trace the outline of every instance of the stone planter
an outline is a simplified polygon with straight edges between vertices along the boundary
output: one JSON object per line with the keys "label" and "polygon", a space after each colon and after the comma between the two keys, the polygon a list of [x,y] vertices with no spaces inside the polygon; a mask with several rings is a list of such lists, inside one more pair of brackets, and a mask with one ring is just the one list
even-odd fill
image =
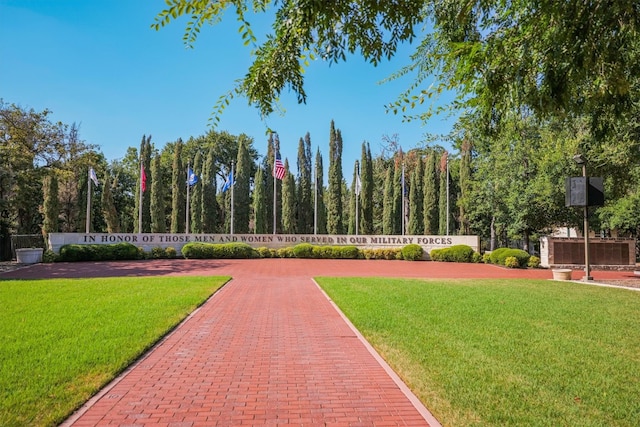
{"label": "stone planter", "polygon": [[554,280],[571,280],[572,278],[572,270],[570,269],[553,269],[552,271]]}
{"label": "stone planter", "polygon": [[42,262],[43,254],[43,248],[23,248],[21,249],[16,249],[16,259],[17,263],[22,264],[33,264]]}

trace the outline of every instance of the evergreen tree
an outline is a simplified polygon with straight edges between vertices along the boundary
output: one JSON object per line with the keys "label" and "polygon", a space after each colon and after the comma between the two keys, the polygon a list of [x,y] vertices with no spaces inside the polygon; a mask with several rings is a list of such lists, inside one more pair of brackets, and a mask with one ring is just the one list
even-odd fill
{"label": "evergreen tree", "polygon": [[200,207],[201,215],[202,231],[205,233],[212,233],[217,230],[218,206],[216,198],[216,178],[215,151],[213,146],[210,146],[202,172],[201,182],[202,188],[201,209]]}
{"label": "evergreen tree", "polygon": [[323,170],[323,158],[318,147],[315,160],[315,187],[314,189],[317,200],[314,202],[316,211],[317,233],[320,234],[327,234],[327,211],[324,199]]}
{"label": "evergreen tree", "polygon": [[394,167],[393,164],[387,167],[384,184],[383,209],[383,214],[382,231],[384,235],[390,235],[394,234],[394,193],[393,178],[394,174],[393,171]]}
{"label": "evergreen tree", "polygon": [[165,233],[167,228],[166,224],[165,207],[165,189],[163,184],[161,164],[161,159],[160,155],[156,153],[151,164],[151,176],[152,180],[151,191],[151,200],[150,204],[151,216],[151,233]]}
{"label": "evergreen tree", "polygon": [[420,155],[418,157],[416,165],[411,174],[411,181],[409,193],[409,211],[408,234],[413,235],[420,235],[424,233],[423,200],[423,184],[422,182],[424,174],[423,161]]}
{"label": "evergreen tree", "polygon": [[459,177],[460,197],[457,204],[458,204],[460,211],[460,233],[464,235],[470,235],[470,226],[466,206],[470,204],[471,182],[471,151],[472,147],[470,141],[466,140],[462,143]]}
{"label": "evergreen tree", "polygon": [[393,234],[402,234],[403,227],[402,227],[404,219],[403,216],[404,212],[403,210],[404,196],[402,192],[403,190],[403,168],[402,166],[403,158],[401,154],[396,160],[395,164],[393,180],[393,208]]}
{"label": "evergreen tree", "polygon": [[423,204],[424,226],[424,234],[429,235],[434,235],[439,231],[438,202],[438,188],[437,163],[437,157],[435,152],[433,152],[427,156],[423,182]]}
{"label": "evergreen tree", "polygon": [[[352,235],[357,234],[356,227],[359,227],[359,224],[356,224],[356,210],[360,210],[359,201],[356,204],[356,201],[359,197],[361,183],[358,183],[359,167],[359,163],[356,159],[354,166],[353,176],[351,189],[349,193],[350,194],[349,203],[349,209],[348,234]],[[358,212],[358,223],[360,219],[360,214]]]}
{"label": "evergreen tree", "polygon": [[310,135],[307,131],[304,141],[300,138],[298,149],[298,186],[297,199],[298,211],[297,215],[298,219],[298,225],[297,229],[299,233],[306,234],[312,233],[313,229],[313,208],[312,185],[313,178],[312,173],[312,167],[311,146]]}
{"label": "evergreen tree", "polygon": [[290,173],[288,160],[285,160],[284,164],[286,172],[284,179],[283,177],[282,192],[282,230],[284,234],[293,234],[297,233],[296,225],[297,226],[296,214],[297,212],[295,180],[292,174]]}
{"label": "evergreen tree", "polygon": [[439,235],[448,235],[447,224],[447,195],[448,197],[447,189],[448,175],[447,168],[448,154],[446,151],[442,156],[440,162],[440,176],[439,199]]}
{"label": "evergreen tree", "polygon": [[[142,230],[138,230],[139,221],[135,221],[134,232],[151,232],[151,216],[150,209],[151,199],[152,177],[150,172],[151,166],[151,153],[152,149],[151,142],[151,136],[147,137],[143,135],[140,147],[139,161],[137,181],[135,203],[135,211],[136,215],[139,215],[140,209],[140,201],[142,201]],[[142,198],[140,197],[141,187],[141,167],[144,167],[146,179],[146,191],[142,193]]]}
{"label": "evergreen tree", "polygon": [[342,187],[343,183],[342,164],[342,138],[340,130],[335,128],[334,122],[332,119],[330,129],[329,154],[330,158],[329,173],[329,182],[327,208],[328,208],[327,217],[327,230],[329,234],[344,234],[343,209],[343,200]]}
{"label": "evergreen tree", "polygon": [[172,203],[171,220],[170,233],[178,233],[185,230],[185,214],[186,188],[185,179],[186,175],[183,169],[182,156],[183,143],[181,139],[179,139],[174,146],[172,169]]}
{"label": "evergreen tree", "polygon": [[102,211],[106,224],[108,233],[116,233],[120,232],[120,229],[118,213],[115,206],[112,190],[113,185],[109,171],[105,171],[104,182],[102,188],[102,194],[101,199]]}
{"label": "evergreen tree", "polygon": [[240,138],[239,143],[237,160],[234,175],[235,182],[234,189],[234,233],[245,234],[249,232],[249,223],[251,202],[250,199],[250,179],[252,171],[251,159],[245,141]]}
{"label": "evergreen tree", "polygon": [[369,143],[364,143],[363,141],[362,149],[360,177],[361,183],[359,205],[360,203],[359,227],[361,234],[368,235],[373,234],[374,225],[373,224],[374,187],[375,187],[373,176],[373,163]]}
{"label": "evergreen tree", "polygon": [[202,200],[203,196],[202,175],[202,158],[201,151],[198,151],[195,156],[193,167],[193,171],[199,178],[198,182],[190,187],[190,224],[191,232],[194,233],[199,234],[203,232],[202,227]]}
{"label": "evergreen tree", "polygon": [[254,223],[254,232],[257,234],[266,234],[268,231],[268,223],[266,206],[268,202],[266,198],[266,191],[267,183],[266,174],[263,168],[259,167],[256,172],[254,180],[253,205]]}
{"label": "evergreen tree", "polygon": [[58,232],[59,228],[58,220],[59,214],[58,187],[58,180],[55,174],[52,170],[48,175],[45,176],[43,184],[43,194],[44,198],[43,203],[43,221],[42,232],[46,240],[48,234]]}

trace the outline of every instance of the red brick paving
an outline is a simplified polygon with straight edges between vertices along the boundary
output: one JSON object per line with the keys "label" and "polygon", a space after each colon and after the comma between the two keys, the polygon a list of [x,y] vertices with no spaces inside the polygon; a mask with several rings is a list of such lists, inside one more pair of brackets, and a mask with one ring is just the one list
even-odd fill
{"label": "red brick paving", "polygon": [[[0,275],[1,279],[18,278],[170,275],[229,275],[235,278],[143,358],[63,424],[77,426],[249,426],[278,425],[369,426],[437,426],[437,422],[388,368],[341,316],[310,277],[317,276],[378,276],[452,278],[511,277],[551,279],[551,272],[546,270],[510,270],[488,265],[463,265],[431,262],[264,259],[260,260],[164,260],[133,262],[40,264]],[[633,272],[593,272],[596,278],[620,279],[633,277]]]}

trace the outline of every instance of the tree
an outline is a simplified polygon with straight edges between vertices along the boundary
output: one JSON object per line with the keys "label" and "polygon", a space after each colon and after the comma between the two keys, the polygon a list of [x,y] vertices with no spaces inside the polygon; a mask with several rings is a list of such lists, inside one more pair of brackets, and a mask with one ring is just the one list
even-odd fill
{"label": "tree", "polygon": [[307,132],[304,139],[300,139],[298,149],[298,185],[297,202],[298,210],[297,216],[298,218],[298,225],[297,229],[299,233],[308,234],[312,233],[313,229],[313,201],[311,188],[313,179],[312,174],[312,159],[310,134]]}
{"label": "tree", "polygon": [[317,232],[319,234],[327,234],[327,212],[324,200],[324,194],[323,175],[324,177],[323,168],[323,158],[318,147],[315,158],[315,179],[314,190],[316,199],[314,203],[316,212]]}
{"label": "tree", "polygon": [[234,197],[234,232],[241,233],[249,233],[249,228],[250,208],[251,204],[250,199],[250,179],[253,174],[252,162],[246,145],[247,141],[240,139],[239,143],[235,174]]}
{"label": "tree", "polygon": [[266,196],[267,181],[265,172],[260,166],[256,172],[254,179],[253,207],[254,227],[254,232],[257,234],[266,234],[268,229],[267,211],[266,206],[268,203]]}
{"label": "tree", "polygon": [[190,224],[191,232],[194,233],[199,234],[203,232],[202,225],[202,199],[203,195],[202,176],[202,156],[200,151],[198,151],[195,156],[193,167],[193,171],[199,178],[198,182],[190,188]]}
{"label": "tree", "polygon": [[171,222],[170,229],[171,233],[178,233],[185,229],[185,209],[186,197],[185,174],[182,161],[182,153],[183,143],[181,139],[179,139],[174,146],[172,169],[172,201]]}
{"label": "tree", "polygon": [[448,161],[448,154],[446,151],[440,159],[439,170],[439,174],[440,178],[439,183],[439,201],[438,205],[439,209],[439,225],[438,234],[443,235],[448,235],[450,230],[446,229],[450,224],[447,218],[449,212],[448,211],[447,199],[449,195],[448,191],[449,189],[447,185],[449,180]]}
{"label": "tree", "polygon": [[[141,208],[142,210],[142,230],[138,230],[138,222],[135,223],[134,232],[151,232],[151,190],[153,186],[151,170],[151,155],[152,149],[151,140],[151,136],[147,137],[143,135],[140,147],[140,164],[138,176],[138,183],[136,187],[135,210],[137,214]],[[146,179],[146,191],[142,192],[142,197],[140,197],[141,190],[141,168],[144,167]],[[142,201],[142,207],[140,207],[140,201]]]}
{"label": "tree", "polygon": [[165,200],[165,188],[163,184],[161,162],[161,156],[157,153],[153,157],[151,165],[151,178],[152,178],[150,207],[151,219],[151,233],[166,233]]}
{"label": "tree", "polygon": [[327,230],[329,234],[344,234],[342,191],[343,178],[342,169],[342,138],[340,130],[335,128],[334,122],[332,119],[330,127],[329,152],[329,176],[328,185],[329,183],[327,206],[328,210],[327,215]]}
{"label": "tree", "polygon": [[58,191],[58,182],[55,173],[51,173],[45,177],[43,188],[44,199],[43,206],[43,214],[44,218],[42,232],[45,237],[50,233],[54,232],[58,232],[58,218],[59,214]]}
{"label": "tree", "polygon": [[[359,228],[359,224],[356,224],[356,210],[360,211],[359,201],[355,203],[359,196],[361,184],[359,181],[359,164],[358,160],[355,160],[353,175],[351,189],[349,192],[349,212],[350,210],[348,225],[348,234],[358,234],[355,227]],[[358,223],[360,219],[360,214],[358,211]]]}
{"label": "tree", "polygon": [[424,233],[424,208],[423,195],[424,193],[422,180],[424,176],[424,170],[422,156],[418,156],[416,166],[411,173],[409,196],[409,211],[408,234],[413,235],[420,235]]}
{"label": "tree", "polygon": [[117,211],[115,206],[113,197],[111,175],[108,170],[105,171],[101,201],[102,211],[105,220],[108,233],[116,233],[120,232],[120,228]]}
{"label": "tree", "polygon": [[373,175],[373,164],[370,147],[368,142],[363,142],[362,146],[361,161],[361,170],[360,177],[361,181],[360,198],[359,202],[360,204],[359,226],[361,234],[368,235],[373,234],[374,226],[373,222],[374,212],[374,191],[375,185]]}
{"label": "tree", "polygon": [[427,235],[433,235],[438,233],[439,229],[439,216],[438,203],[439,199],[438,188],[437,160],[436,152],[433,152],[427,156],[423,185],[423,204],[424,226],[424,233]]}
{"label": "tree", "polygon": [[401,152],[396,158],[394,164],[394,171],[392,185],[393,192],[392,207],[392,234],[402,234],[404,221],[405,221],[403,207],[405,196],[403,193],[404,173],[404,157]]}
{"label": "tree", "polygon": [[205,233],[212,233],[217,230],[217,219],[219,215],[219,210],[216,198],[216,175],[215,154],[214,147],[210,145],[202,172],[201,183],[202,187],[201,212],[202,231]]}
{"label": "tree", "polygon": [[395,211],[394,206],[394,188],[393,184],[394,178],[394,165],[389,165],[386,170],[384,185],[383,217],[382,232],[385,235],[390,235],[394,234],[394,215]]}
{"label": "tree", "polygon": [[293,234],[297,233],[297,222],[296,215],[297,211],[296,196],[296,187],[293,175],[290,173],[288,160],[286,160],[284,165],[286,172],[284,179],[283,177],[282,192],[282,231],[286,234]]}
{"label": "tree", "polygon": [[472,146],[470,141],[465,139],[462,143],[461,150],[460,173],[460,196],[457,203],[460,210],[460,216],[461,234],[466,235],[470,235],[470,226],[466,208],[469,203],[468,201],[471,190],[471,156]]}

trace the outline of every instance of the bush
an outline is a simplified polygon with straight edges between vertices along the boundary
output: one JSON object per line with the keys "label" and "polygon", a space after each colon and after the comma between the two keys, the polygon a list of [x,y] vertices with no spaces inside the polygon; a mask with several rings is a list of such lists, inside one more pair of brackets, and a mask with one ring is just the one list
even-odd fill
{"label": "bush", "polygon": [[490,258],[493,264],[501,265],[505,265],[506,258],[511,257],[515,257],[518,261],[519,267],[526,267],[528,263],[530,256],[526,251],[520,249],[504,248],[500,248],[492,251]]}
{"label": "bush", "polygon": [[514,256],[510,256],[505,258],[504,265],[509,268],[517,268],[519,267],[519,263],[517,258]]}
{"label": "bush", "polygon": [[385,248],[383,249],[360,249],[360,257],[365,259],[392,260],[398,259],[403,256],[400,249],[390,248]]}
{"label": "bush", "polygon": [[414,261],[421,260],[423,256],[424,252],[423,248],[419,245],[415,244],[405,245],[401,250],[403,260]]}
{"label": "bush", "polygon": [[471,247],[467,245],[455,245],[447,248],[433,249],[430,253],[430,258],[435,261],[454,262],[464,262],[468,263],[473,262],[474,253],[475,253]]}
{"label": "bush", "polygon": [[184,245],[182,249],[183,256],[188,259],[237,259],[254,258],[258,256],[257,252],[250,246],[244,243],[235,243],[215,244],[195,242],[191,242]]}
{"label": "bush", "polygon": [[46,250],[43,254],[43,262],[46,263],[52,263],[58,261],[58,257],[59,258],[57,254],[51,250]]}
{"label": "bush", "polygon": [[177,252],[175,248],[171,247],[167,247],[166,249],[165,247],[165,254],[166,258],[170,259],[178,257],[177,256]]}
{"label": "bush", "polygon": [[94,245],[85,245],[75,244],[63,245],[60,250],[59,261],[66,261],[70,262],[81,261],[127,260],[131,260],[140,259],[140,254],[139,250],[135,245],[128,243],[116,243],[117,244]]}
{"label": "bush", "polygon": [[292,248],[293,253],[296,258],[310,258],[314,257],[314,246],[308,243],[302,243],[297,245]]}
{"label": "bush", "polygon": [[276,253],[277,257],[282,258],[294,258],[295,256],[293,252],[292,248],[288,247],[284,248],[277,249]]}
{"label": "bush", "polygon": [[540,258],[536,256],[531,256],[527,264],[529,268],[539,268],[540,264]]}
{"label": "bush", "polygon": [[277,252],[276,250],[265,247],[260,247],[256,249],[257,254],[259,258],[273,258],[277,257]]}
{"label": "bush", "polygon": [[151,250],[151,258],[156,259],[161,259],[166,257],[166,253],[163,247],[153,247]]}
{"label": "bush", "polygon": [[491,264],[491,252],[485,252],[482,256],[482,262],[486,264]]}

